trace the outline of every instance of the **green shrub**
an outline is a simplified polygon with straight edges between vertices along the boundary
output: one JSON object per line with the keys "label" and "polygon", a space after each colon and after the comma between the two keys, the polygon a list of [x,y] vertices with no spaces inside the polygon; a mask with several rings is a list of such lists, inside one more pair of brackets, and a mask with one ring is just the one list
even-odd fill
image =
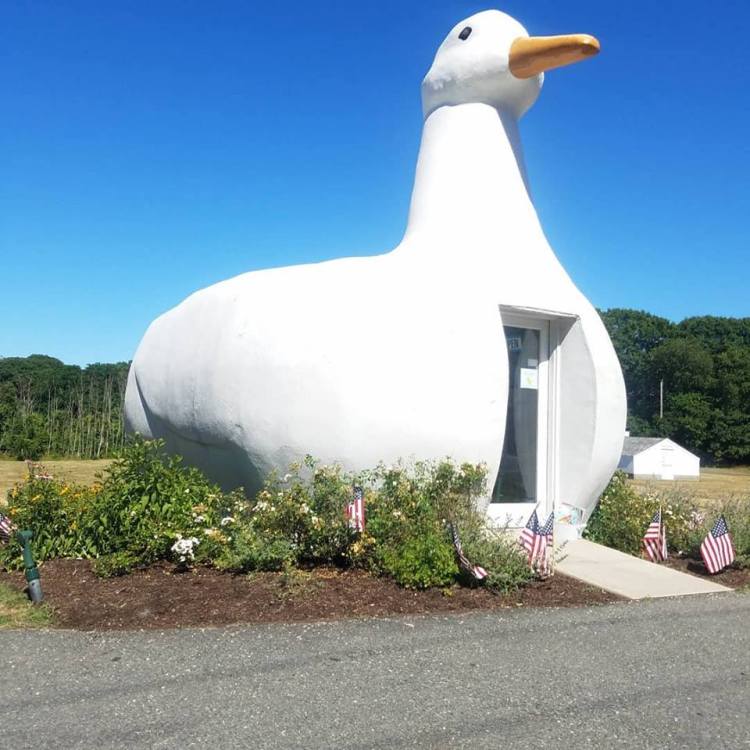
{"label": "green shrub", "polygon": [[230,544],[225,547],[218,555],[215,562],[217,569],[240,573],[259,571],[279,571],[284,569],[295,562],[295,552],[291,545],[286,539],[279,537],[271,537],[259,535],[250,529],[243,529],[236,532]]}
{"label": "green shrub", "polygon": [[467,557],[473,564],[482,566],[489,573],[484,586],[500,593],[509,593],[529,583],[536,576],[529,565],[527,555],[518,543],[515,534],[509,534],[504,530],[488,529],[484,523],[467,523],[461,531],[462,546]]}
{"label": "green shrub", "polygon": [[351,497],[354,478],[346,474],[337,466],[320,466],[309,456],[302,465],[296,463],[282,479],[272,475],[242,517],[240,522],[250,526],[257,536],[270,539],[285,539],[295,552],[295,561],[300,564],[342,564],[347,560],[349,547],[355,536],[348,526],[344,510]]}
{"label": "green shrub", "polygon": [[473,564],[480,565],[489,572],[484,585],[495,591],[506,592],[525,584],[534,577],[525,555],[514,538],[490,529],[485,514],[477,511],[477,502],[486,490],[486,471],[484,466],[465,464],[457,466],[448,460],[435,463],[419,463],[409,471],[401,466],[377,469],[372,478],[378,483],[378,490],[367,504],[367,535],[360,542],[369,552],[369,563],[374,570],[390,575],[404,585],[417,587],[442,586],[455,579],[475,583],[459,572],[448,526],[448,522],[457,524],[466,556]]}
{"label": "green shrub", "polygon": [[458,573],[455,556],[445,525],[448,519],[441,512],[448,513],[448,497],[453,485],[446,466],[455,471],[455,467],[444,461],[437,465],[418,463],[411,470],[399,465],[392,467],[378,467],[371,478],[378,490],[366,497],[366,533],[361,543],[367,554],[361,555],[360,561],[375,572],[391,576],[402,585],[419,588],[446,585],[454,580]]}
{"label": "green shrub", "polygon": [[585,537],[595,542],[635,555],[641,554],[643,536],[656,511],[661,508],[669,550],[693,555],[704,535],[704,516],[699,510],[697,504],[691,497],[670,491],[658,493],[654,492],[639,494],[627,481],[627,475],[617,470],[601,496],[584,532]]}
{"label": "green shrub", "polygon": [[723,513],[727,522],[735,551],[736,557],[736,566],[744,568],[750,567],[750,496],[745,497],[735,497],[724,502],[714,515],[708,518],[706,533],[719,514]]}
{"label": "green shrub", "polygon": [[[310,457],[301,465],[294,465],[284,478],[270,477],[254,501],[236,515],[237,532],[216,563],[225,570],[277,570],[288,564],[353,564],[393,578],[402,585],[417,588],[445,586],[461,578],[447,524],[454,521],[467,535],[464,550],[482,559],[469,558],[491,571],[486,585],[494,590],[509,591],[534,577],[518,544],[504,535],[488,533],[486,517],[476,510],[476,503],[485,490],[486,468],[467,464],[457,466],[448,460],[435,463],[421,462],[411,466],[380,467],[353,477],[336,466],[320,466]],[[354,483],[364,487],[367,531],[355,535],[349,528],[343,511],[351,497]]]}
{"label": "green shrub", "polygon": [[378,565],[380,570],[393,578],[398,583],[406,587],[422,589],[432,587],[449,585],[455,581],[459,571],[456,563],[454,551],[445,534],[426,527],[419,533],[409,534],[400,544],[380,547],[378,555]]}
{"label": "green shrub", "polygon": [[[171,547],[179,536],[202,538],[209,528],[219,525],[226,502],[235,502],[234,496],[225,497],[198,470],[182,466],[180,457],[166,456],[159,441],[148,442],[139,439],[132,442],[110,466],[97,484],[90,488],[32,476],[9,492],[7,512],[17,527],[33,531],[33,550],[38,561],[61,557],[99,558],[113,555],[111,568],[126,570],[138,565],[172,557]],[[0,559],[6,567],[19,567],[21,563],[20,547],[12,544],[0,549]],[[108,571],[108,562],[101,562],[100,570]]]}
{"label": "green shrub", "polygon": [[140,562],[139,558],[131,552],[116,552],[94,559],[92,567],[95,573],[102,578],[106,578],[126,575],[139,566]]}
{"label": "green shrub", "polygon": [[28,460],[37,461],[43,456],[47,443],[48,435],[44,418],[40,414],[31,413],[22,421],[16,425],[16,430],[10,433],[4,449],[19,460]]}
{"label": "green shrub", "polygon": [[[94,489],[55,480],[45,479],[30,475],[28,479],[8,492],[6,512],[19,529],[30,529],[33,533],[33,548],[37,561],[62,557],[91,557],[97,554],[96,540],[85,512],[92,501]],[[21,546],[12,542],[0,547],[0,563],[8,568],[18,568],[22,565]]]}
{"label": "green shrub", "polygon": [[172,546],[179,537],[204,537],[206,528],[217,526],[223,497],[218,487],[209,482],[201,472],[194,468],[183,466],[180,457],[165,455],[161,441],[134,440],[108,469],[88,511],[88,515],[97,531],[97,555],[128,551],[144,564],[157,560],[170,558]]}
{"label": "green shrub", "polygon": [[352,477],[345,475],[339,467],[319,467],[310,457],[304,463],[292,466],[289,474],[280,479],[273,474],[253,500],[237,499],[224,519],[226,526],[220,531],[223,548],[214,551],[212,557],[222,569],[246,572],[254,570],[279,570],[288,565],[343,564],[349,559],[349,548],[355,537],[348,527],[344,511],[352,492]]}

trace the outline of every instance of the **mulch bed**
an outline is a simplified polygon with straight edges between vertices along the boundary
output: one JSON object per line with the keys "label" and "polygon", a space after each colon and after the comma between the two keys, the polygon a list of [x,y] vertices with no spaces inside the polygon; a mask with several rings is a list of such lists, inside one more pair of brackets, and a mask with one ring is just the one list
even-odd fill
{"label": "mulch bed", "polygon": [[708,572],[702,560],[697,560],[686,558],[674,558],[670,557],[665,564],[680,571],[708,579],[722,585],[732,588],[744,588],[750,586],[750,569],[742,569],[730,568],[720,573],[713,575]]}
{"label": "mulch bed", "polygon": [[[392,581],[355,570],[321,569],[289,577],[279,573],[262,573],[249,576],[235,576],[207,568],[197,568],[180,574],[172,565],[160,564],[117,578],[101,579],[94,574],[87,560],[55,560],[40,565],[41,580],[47,603],[53,608],[56,627],[90,630],[149,629],[215,626],[244,623],[307,622],[348,618],[432,614],[524,607],[566,607],[607,603],[620,600],[617,596],[559,574],[545,581],[534,582],[514,594],[499,596],[480,588],[453,587],[446,592],[442,590],[415,591],[401,588]],[[21,573],[0,573],[0,581],[22,590],[25,582]]]}

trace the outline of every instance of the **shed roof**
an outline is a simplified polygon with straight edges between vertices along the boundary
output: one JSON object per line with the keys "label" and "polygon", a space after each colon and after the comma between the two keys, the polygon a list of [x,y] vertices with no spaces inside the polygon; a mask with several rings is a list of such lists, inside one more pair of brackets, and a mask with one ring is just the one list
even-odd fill
{"label": "shed roof", "polygon": [[655,445],[666,440],[666,438],[652,437],[637,437],[627,436],[624,440],[622,455],[631,456],[638,454]]}

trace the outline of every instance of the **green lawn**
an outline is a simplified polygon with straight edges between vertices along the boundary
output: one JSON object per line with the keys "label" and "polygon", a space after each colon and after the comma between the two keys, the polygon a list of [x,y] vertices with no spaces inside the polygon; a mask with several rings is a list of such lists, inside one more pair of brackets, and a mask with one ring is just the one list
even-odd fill
{"label": "green lawn", "polygon": [[52,620],[51,612],[44,604],[37,606],[32,605],[24,594],[17,591],[4,584],[0,584],[0,630],[19,628],[39,628],[51,626]]}
{"label": "green lawn", "polygon": [[631,484],[641,491],[651,489],[669,492],[677,492],[690,495],[703,504],[710,505],[732,497],[750,497],[750,466],[740,466],[728,468],[701,468],[699,480],[677,480],[673,481],[659,480],[630,480]]}
{"label": "green lawn", "polygon": [[[50,460],[41,462],[47,471],[55,477],[82,484],[93,484],[97,473],[102,472],[112,461],[107,459],[97,460],[83,460],[68,459],[64,460]],[[7,459],[0,459],[0,505],[5,503],[8,490],[17,483],[23,481],[29,473],[25,462]]]}

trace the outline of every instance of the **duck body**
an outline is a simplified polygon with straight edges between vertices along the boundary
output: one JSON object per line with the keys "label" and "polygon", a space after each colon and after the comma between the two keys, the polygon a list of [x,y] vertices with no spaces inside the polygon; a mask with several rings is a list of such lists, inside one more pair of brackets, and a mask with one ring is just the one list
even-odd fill
{"label": "duck body", "polygon": [[[558,485],[560,498],[589,512],[619,461],[625,425],[625,389],[617,357],[598,314],[564,271],[545,238],[529,194],[518,131],[518,119],[539,93],[541,78],[488,88],[483,77],[507,74],[507,60],[500,73],[479,63],[486,37],[480,37],[470,64],[456,56],[465,54],[458,32],[469,26],[508,46],[526,30],[503,13],[488,10],[462,22],[449,34],[423,84],[425,121],[407,227],[402,243],[388,254],[248,273],[199,291],[152,323],[133,358],[126,395],[125,412],[127,429],[160,439],[225,487],[255,489],[270,471],[284,472],[290,463],[309,454],[355,471],[401,459],[443,458],[486,463],[491,482],[497,474],[505,435],[509,385],[508,359],[502,312],[509,308],[551,311],[568,317],[560,350]],[[474,69],[481,71],[478,82],[465,78]]]}
{"label": "duck body", "polygon": [[489,460],[505,418],[505,402],[497,387],[497,374],[503,371],[503,348],[491,351],[492,368],[480,367],[477,355],[490,336],[498,336],[496,316],[476,303],[458,310],[446,304],[441,289],[409,274],[409,263],[390,256],[358,258],[245,274],[198,292],[152,323],[134,358],[125,399],[129,430],[165,440],[168,450],[181,454],[227,488],[240,485],[252,491],[272,469],[284,473],[291,462],[309,453],[325,462],[340,462],[350,468],[366,468],[403,458],[432,458],[449,454],[465,460]]}

